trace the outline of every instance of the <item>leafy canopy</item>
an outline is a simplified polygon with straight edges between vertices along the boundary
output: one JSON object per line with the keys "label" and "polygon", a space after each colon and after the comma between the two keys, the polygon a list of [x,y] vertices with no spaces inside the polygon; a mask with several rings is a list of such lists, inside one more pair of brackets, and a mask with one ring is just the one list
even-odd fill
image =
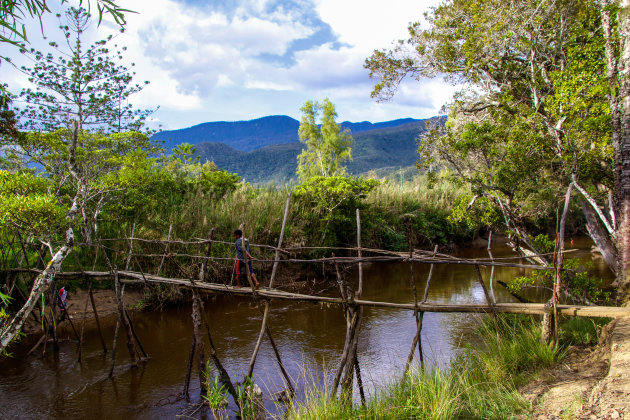
{"label": "leafy canopy", "polygon": [[[305,181],[314,176],[332,177],[346,174],[346,169],[343,165],[344,161],[352,160],[352,153],[351,148],[353,140],[349,130],[341,131],[341,126],[334,121],[337,116],[334,105],[327,97],[322,103],[307,101],[300,110],[304,113],[301,119],[299,130],[299,140],[307,146],[298,157],[298,164],[297,173],[301,182]],[[317,118],[322,112],[321,125],[317,125]]]}

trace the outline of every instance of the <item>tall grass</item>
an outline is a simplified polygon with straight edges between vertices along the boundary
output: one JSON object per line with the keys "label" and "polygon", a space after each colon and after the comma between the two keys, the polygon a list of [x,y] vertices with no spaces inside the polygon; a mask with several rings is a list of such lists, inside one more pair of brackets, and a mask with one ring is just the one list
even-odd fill
{"label": "tall grass", "polygon": [[426,176],[418,175],[411,181],[402,184],[390,181],[381,183],[365,200],[366,225],[367,231],[364,236],[371,246],[396,250],[405,250],[408,246],[407,230],[410,225],[412,229],[414,244],[430,249],[436,244],[445,245],[452,243],[464,243],[472,238],[477,227],[472,228],[455,223],[449,219],[457,199],[469,193],[467,188],[444,179],[437,183],[430,183]]}
{"label": "tall grass", "polygon": [[[281,188],[257,187],[246,184],[218,199],[199,191],[189,192],[177,203],[165,203],[135,222],[143,226],[138,230],[152,237],[166,237],[169,225],[173,225],[173,235],[178,238],[205,237],[210,228],[215,228],[215,238],[230,240],[232,231],[245,222],[245,232],[252,243],[273,244],[279,236],[286,198],[292,187],[286,186]],[[470,234],[447,220],[456,199],[466,193],[465,188],[445,181],[430,187],[425,177],[419,176],[401,186],[394,182],[383,180],[361,203],[365,246],[401,247],[406,242],[407,221],[412,219],[419,242],[438,243],[461,240]],[[285,242],[289,245],[317,245],[321,233],[313,230],[313,204],[293,196],[290,217],[285,234]],[[124,233],[129,234],[132,222],[116,221],[115,227],[120,237]],[[353,222],[348,224],[346,232],[338,236],[355,237],[355,227]],[[354,220],[354,208],[350,219]]]}
{"label": "tall grass", "polygon": [[[134,222],[136,238],[165,239],[172,225],[171,239],[205,238],[213,227],[215,240],[232,241],[232,232],[244,223],[246,236],[252,244],[276,244],[279,237],[286,200],[293,187],[259,187],[243,184],[219,198],[200,189],[174,191],[161,197],[166,202],[151,206],[149,213],[129,215],[129,220],[121,218],[103,223],[99,229],[104,238],[122,238],[130,236]],[[412,227],[414,244],[429,249],[435,244],[465,243],[473,234],[469,227],[458,226],[449,220],[455,200],[468,192],[464,188],[446,181],[430,186],[425,177],[419,176],[403,184],[384,180],[357,204],[361,209],[363,246],[401,251],[408,248],[408,226]],[[336,222],[333,234],[326,235],[327,224],[308,199],[293,195],[284,241],[285,247],[313,246],[350,246],[355,243],[356,231],[354,208],[337,208]],[[170,257],[160,272],[174,276],[195,276],[199,271],[199,260],[180,258],[174,263]],[[212,277],[225,280],[231,276],[233,263],[226,261],[212,266]],[[233,257],[233,247],[229,244],[213,244],[212,256]],[[134,249],[149,254],[161,255],[164,251],[163,246],[137,243]],[[145,258],[140,260],[145,271],[156,272],[162,258]],[[115,243],[122,253],[116,256],[118,265],[125,266],[127,243]],[[202,249],[170,246],[169,251],[184,254],[198,254]],[[267,251],[255,249],[255,257],[268,260],[272,255]],[[85,255],[81,262],[88,266],[94,260],[94,255]],[[270,268],[269,264],[263,264],[258,266],[263,271]],[[323,256],[311,250],[312,257]]]}
{"label": "tall grass", "polygon": [[[346,404],[331,396],[326,388],[312,387],[302,402],[289,409],[288,419],[335,419],[368,418],[396,419],[401,418],[434,419],[472,418],[477,419],[504,419],[528,410],[531,406],[517,391],[518,386],[529,380],[538,372],[554,364],[565,355],[558,346],[542,344],[540,339],[541,329],[540,324],[527,317],[507,316],[501,318],[497,326],[490,320],[483,321],[477,331],[478,343],[466,346],[445,370],[438,367],[429,370],[419,370],[408,374],[404,379],[390,384],[377,392],[364,408]],[[497,340],[497,327],[501,340]]]}

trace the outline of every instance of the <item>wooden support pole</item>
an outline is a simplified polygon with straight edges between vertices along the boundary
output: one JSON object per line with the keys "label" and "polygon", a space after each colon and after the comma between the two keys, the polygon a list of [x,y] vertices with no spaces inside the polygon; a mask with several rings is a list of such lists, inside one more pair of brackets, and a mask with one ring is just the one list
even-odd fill
{"label": "wooden support pole", "polygon": [[[250,359],[249,369],[247,376],[250,377],[252,376],[256,359],[262,342],[263,336],[267,331],[267,323],[270,307],[270,301],[265,300],[261,327],[255,347]],[[277,248],[275,252],[275,258],[270,279],[269,286],[272,289],[274,282],[277,271],[279,256],[279,249],[282,245],[286,222],[287,220],[291,195],[290,193],[286,202],[284,214]],[[248,267],[246,267],[247,271]]]}
{"label": "wooden support pole", "polygon": [[352,381],[355,364],[354,362],[357,357],[358,340],[360,325],[361,326],[363,307],[354,305],[355,299],[360,299],[362,294],[363,286],[363,269],[362,265],[361,228],[360,211],[356,208],[357,241],[358,265],[358,286],[355,295],[351,297],[352,302],[347,302],[348,308],[345,315],[347,324],[346,339],[342,356],[333,384],[333,393],[335,396],[341,379],[342,387],[342,395],[345,399],[348,395],[351,401]]}
{"label": "wooden support pole", "polygon": [[490,309],[490,311],[494,318],[496,319],[497,316],[496,311],[495,305],[492,300],[484,283],[480,269],[478,265],[476,265],[475,268],[477,276],[477,278],[482,288],[485,298],[487,304]]}
{"label": "wooden support pole", "polygon": [[344,368],[342,380],[342,393],[347,394],[351,396],[352,392],[352,382],[354,371],[354,360],[357,356],[359,329],[361,324],[363,308],[361,307],[356,307],[352,309],[357,313],[357,320],[351,332],[351,341],[350,343],[348,357]]}
{"label": "wooden support pole", "polygon": [[553,341],[557,343],[558,339],[559,320],[558,313],[559,296],[562,289],[562,272],[564,257],[564,249],[565,237],[566,221],[568,214],[571,198],[572,191],[574,184],[572,181],[567,188],[562,216],[560,222],[557,244],[556,268],[554,279],[553,306],[553,319],[554,323],[553,334]]}
{"label": "wooden support pole", "polygon": [[[415,275],[414,270],[413,262],[411,260],[409,264],[410,270],[410,278],[412,286],[414,302],[414,315],[417,325],[420,321],[419,316],[419,312],[417,308],[418,304],[417,288]],[[408,230],[409,255],[410,261],[413,257],[413,233],[411,225],[409,221]],[[420,359],[423,359],[421,344],[418,349]]]}
{"label": "wooden support pole", "polygon": [[269,284],[269,288],[273,288],[273,286],[276,275],[279,262],[279,258],[280,254],[279,250],[282,246],[285,229],[286,223],[288,218],[289,206],[290,208],[291,193],[289,193],[286,203],[281,228],[280,237],[279,235],[278,245],[275,251],[275,257]]}
{"label": "wooden support pole", "polygon": [[[265,325],[265,332],[273,349],[278,364],[292,396],[294,395],[294,389],[289,376],[284,366],[278,349],[273,338],[271,331],[268,325]],[[245,266],[245,270],[249,284],[250,284],[252,295],[257,305],[259,310],[263,316],[263,321],[265,317],[264,314],[265,313],[260,303],[257,290],[252,281],[249,266],[249,259],[246,251],[245,242],[245,237],[243,232],[242,243]],[[241,225],[241,230],[244,231],[244,222]],[[253,369],[253,366],[250,361],[251,368]],[[255,361],[255,357],[251,359]]]}
{"label": "wooden support pole", "polygon": [[92,286],[92,282],[90,280],[88,287],[88,292],[86,298],[82,319],[81,328],[78,351],[77,362],[81,363],[82,354],[82,350],[84,334],[84,330],[87,312],[89,302],[90,298],[89,297],[89,293],[91,290]]}
{"label": "wooden support pole", "polygon": [[554,316],[554,312],[557,316],[557,311],[554,309],[558,306],[554,304],[555,284],[555,274],[557,270],[557,256],[559,233],[559,228],[560,220],[559,209],[557,206],[556,211],[556,220],[555,239],[553,255],[554,284],[552,291],[552,296],[545,304],[545,312],[542,321],[541,342],[548,345],[553,340],[554,334],[553,330],[555,325]]}
{"label": "wooden support pole", "polygon": [[270,307],[269,301],[265,301],[264,305],[264,309],[261,328],[257,341],[251,356],[247,376],[252,378],[255,363],[262,341],[264,335],[266,331],[267,323],[268,316]]}
{"label": "wooden support pole", "polygon": [[357,236],[357,251],[358,249],[357,255],[359,259],[358,269],[359,283],[355,298],[360,299],[362,295],[363,285],[363,266],[361,260],[362,256],[361,239],[361,226],[360,213],[359,209],[356,209],[356,214]]}
{"label": "wooden support pole", "polygon": [[194,333],[192,335],[192,339],[187,366],[187,372],[183,391],[183,395],[187,400],[189,397],[189,388],[190,382],[193,363],[195,353],[196,345],[196,337]]}
{"label": "wooden support pole", "polygon": [[[64,306],[64,309],[61,314],[60,321],[58,322],[62,322],[65,317],[69,322],[77,340],[78,341],[80,341],[80,337],[68,312],[68,308]],[[57,301],[61,307],[62,303],[58,295],[54,289],[53,292],[55,292],[55,296]]]}
{"label": "wooden support pole", "polygon": [[[490,295],[494,304],[496,304],[496,298],[494,290],[494,277],[495,267],[493,264],[491,267],[490,279],[489,280]],[[487,250],[490,260],[490,261],[494,263],[494,258],[491,250],[492,238],[492,231],[490,231],[489,234]]]}
{"label": "wooden support pole", "polygon": [[58,294],[56,286],[56,281],[53,280],[52,285],[49,292],[49,298],[48,300],[50,304],[51,320],[52,333],[54,349],[56,350],[59,348],[57,332],[57,325],[58,325],[56,312],[58,304],[57,305],[58,298]]}
{"label": "wooden support pole", "polygon": [[353,338],[353,334],[358,317],[358,312],[354,311],[349,312],[351,315],[347,321],[346,335],[342,354],[340,362],[333,381],[332,390],[332,395],[336,395],[343,372],[347,362],[349,353]]}
{"label": "wooden support pole", "polygon": [[134,327],[130,316],[128,312],[125,307],[124,313],[126,318],[128,322],[134,339],[141,351],[144,358],[148,358],[149,357],[142,344],[138,337]]}
{"label": "wooden support pole", "polygon": [[364,391],[363,383],[361,373],[360,367],[358,359],[358,357],[355,353],[354,366],[354,370],[356,375],[361,401],[363,406],[365,407],[366,405],[366,399]]}
{"label": "wooden support pole", "polygon": [[[359,336],[359,330],[361,325],[363,309],[362,307],[354,307],[353,309],[357,314],[357,320],[351,333],[352,338],[349,350],[348,358],[346,361],[342,383],[351,394],[352,388],[352,381],[354,366],[354,361],[357,357],[358,340]],[[362,254],[361,231],[361,227],[360,210],[356,209],[357,248],[357,257],[359,258],[358,269],[358,286],[354,299],[360,299],[362,295],[363,285],[363,263],[361,262]]]}
{"label": "wooden support pole", "polygon": [[485,298],[487,304],[490,310],[491,315],[492,315],[495,326],[497,341],[500,342],[500,335],[499,328],[498,317],[496,309],[496,306],[493,301],[489,294],[487,289],[484,283],[480,269],[478,265],[476,265],[475,268],[477,275],[478,280],[482,288]]}
{"label": "wooden support pole", "polygon": [[[412,341],[411,349],[405,366],[403,380],[413,361],[413,355],[417,346],[420,357],[421,368],[424,369],[424,358],[422,345],[421,334],[423,323],[424,311],[420,311],[417,323],[416,324],[416,332]],[[422,304],[425,304],[428,298],[429,289],[434,270],[434,266],[433,263],[430,267],[424,291]],[[432,253],[436,254],[438,249],[438,245],[435,245],[434,252]],[[417,309],[417,303],[413,306]]]}
{"label": "wooden support pole", "polygon": [[[213,360],[215,366],[219,373],[219,378],[222,384],[226,387],[227,391],[231,394],[238,405],[238,397],[234,386],[231,381],[229,375],[223,366],[218,357],[212,338],[210,330],[210,326],[207,317],[202,299],[199,300],[201,307],[201,314],[204,325],[205,324],[208,340],[210,347],[210,356]],[[199,293],[195,289],[194,293]]]}
{"label": "wooden support pole", "polygon": [[26,356],[30,356],[37,348],[47,337],[47,333],[44,333],[41,337],[36,343],[29,351]]}
{"label": "wooden support pole", "polygon": [[274,352],[275,357],[284,379],[286,383],[289,390],[289,394],[292,399],[295,393],[295,389],[287,372],[282,361],[281,356],[279,350],[271,333],[269,325],[266,325],[266,333],[271,345]]}
{"label": "wooden support pole", "polygon": [[207,237],[208,243],[206,248],[205,257],[202,263],[199,276],[199,280],[202,282],[206,282],[207,273],[208,261],[211,255],[212,245],[212,240],[214,232],[214,228],[211,228]]}
{"label": "wooden support pole", "polygon": [[97,310],[93,296],[93,295],[91,288],[88,292],[95,319],[99,336],[103,349],[104,354],[108,353],[107,352],[107,349],[103,335]]}
{"label": "wooden support pole", "polygon": [[125,266],[125,270],[129,270],[131,263],[131,259],[133,251],[133,243],[135,232],[135,228],[136,226],[135,221],[132,226],[131,239],[130,237],[128,241],[129,243],[129,249],[127,258]]}
{"label": "wooden support pole", "polygon": [[197,363],[200,387],[202,396],[206,392],[204,373],[206,365],[204,350],[204,343],[201,330],[202,326],[202,317],[200,311],[201,309],[200,298],[197,293],[193,293],[192,311],[193,329],[193,333],[195,337],[195,351],[197,359]]}
{"label": "wooden support pole", "polygon": [[[113,339],[112,350],[111,365],[108,377],[112,378],[115,365],[116,353],[117,341],[121,319],[121,313],[119,312],[117,320],[114,331],[114,335]],[[126,286],[123,283],[122,287]]]}
{"label": "wooden support pole", "polygon": [[147,281],[144,273],[136,255],[133,255],[134,260],[139,271],[145,284],[145,286],[148,286],[148,282]]}
{"label": "wooden support pole", "polygon": [[167,242],[164,249],[163,255],[157,270],[156,275],[160,276],[159,275],[159,273],[160,273],[167,254],[171,237],[172,229],[172,224],[170,224],[169,227],[167,238]]}
{"label": "wooden support pole", "polygon": [[138,362],[136,354],[136,350],[130,325],[126,316],[124,312],[124,283],[119,292],[118,283],[119,285],[118,272],[115,266],[114,268],[114,281],[115,287],[118,303],[118,308],[119,318],[125,330],[129,354],[132,368],[136,368]]}

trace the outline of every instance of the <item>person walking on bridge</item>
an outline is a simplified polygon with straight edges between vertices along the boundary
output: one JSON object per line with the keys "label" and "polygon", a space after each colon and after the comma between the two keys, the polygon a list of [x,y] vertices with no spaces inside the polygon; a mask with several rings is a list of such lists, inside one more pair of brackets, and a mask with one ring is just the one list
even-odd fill
{"label": "person walking on bridge", "polygon": [[242,273],[246,266],[245,261],[245,254],[248,259],[248,267],[251,278],[255,288],[259,286],[256,275],[253,269],[252,260],[253,258],[250,253],[249,241],[245,238],[243,238],[242,230],[238,229],[234,231],[235,245],[237,255],[236,268],[236,273],[237,289],[242,287],[240,278]]}

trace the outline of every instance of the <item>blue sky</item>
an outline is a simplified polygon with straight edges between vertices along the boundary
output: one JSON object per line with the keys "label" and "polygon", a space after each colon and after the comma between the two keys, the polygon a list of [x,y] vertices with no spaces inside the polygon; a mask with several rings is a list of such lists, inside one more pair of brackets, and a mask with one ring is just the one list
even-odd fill
{"label": "blue sky", "polygon": [[[125,59],[134,63],[138,81],[149,80],[151,84],[133,99],[134,105],[145,108],[160,108],[153,116],[154,124],[160,124],[166,129],[181,128],[208,121],[252,119],[267,115],[285,114],[299,119],[301,105],[308,99],[321,100],[327,96],[336,104],[340,121],[380,121],[406,117],[422,118],[436,115],[455,89],[439,80],[410,81],[403,84],[394,100],[379,104],[369,96],[373,84],[362,64],[374,49],[387,48],[394,41],[406,36],[408,22],[420,20],[424,11],[437,1],[391,0],[387,2],[371,0],[135,0],[121,3],[139,13],[128,16],[128,25],[125,33],[118,37],[117,42],[128,47]],[[25,78],[4,65],[3,78],[14,92],[27,84]],[[88,35],[93,41],[111,32],[116,28],[106,20],[100,27],[93,26]],[[55,19],[49,16],[44,34],[50,39],[56,39]],[[47,43],[40,39],[38,30],[33,30],[31,40],[34,46],[43,49]]]}

